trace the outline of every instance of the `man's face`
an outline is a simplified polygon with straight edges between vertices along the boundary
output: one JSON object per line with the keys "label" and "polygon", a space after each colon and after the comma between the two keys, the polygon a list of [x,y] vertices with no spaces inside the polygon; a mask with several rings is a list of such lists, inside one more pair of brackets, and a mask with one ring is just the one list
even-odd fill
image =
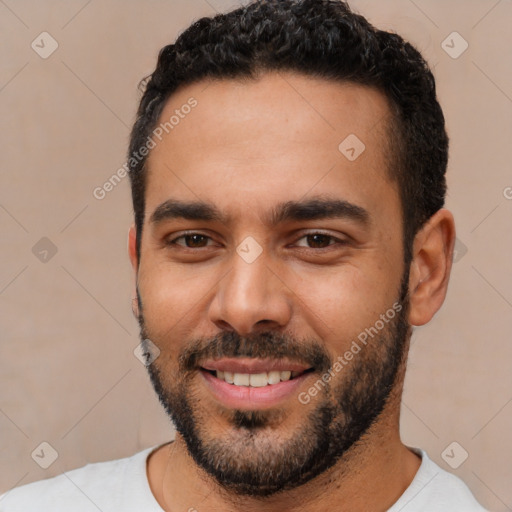
{"label": "man's face", "polygon": [[[153,149],[148,159],[145,214],[137,279],[140,304],[141,337],[154,343],[161,353],[149,367],[152,383],[196,462],[226,487],[241,494],[265,495],[300,485],[332,466],[377,420],[393,387],[398,388],[403,377],[401,359],[407,348],[407,270],[403,265],[402,222],[397,185],[387,179],[385,124],[389,114],[384,96],[370,88],[311,79],[295,74],[266,74],[258,82],[203,82],[183,88],[171,97],[160,119],[165,122],[193,97],[198,103]],[[176,203],[206,203],[212,208],[184,208],[177,217]]]}

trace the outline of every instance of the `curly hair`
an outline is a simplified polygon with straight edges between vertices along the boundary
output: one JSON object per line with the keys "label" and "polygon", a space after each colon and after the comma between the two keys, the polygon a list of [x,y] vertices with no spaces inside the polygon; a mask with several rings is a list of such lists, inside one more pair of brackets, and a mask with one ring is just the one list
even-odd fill
{"label": "curly hair", "polygon": [[404,260],[408,266],[412,253],[412,243],[417,232],[432,215],[444,205],[446,190],[445,175],[448,157],[448,142],[442,110],[436,98],[435,80],[425,60],[415,48],[396,34],[376,29],[363,16],[353,13],[347,3],[340,0],[255,0],[249,4],[226,13],[199,19],[178,36],[174,44],[169,44],[160,50],[156,67],[153,73],[141,81],[145,86],[130,137],[128,157],[137,239],[137,253],[139,257],[145,204],[145,158],[130,158],[144,143],[156,126],[168,98],[180,87],[206,79],[255,79],[266,71],[294,71],[313,78],[352,83],[373,87],[388,98],[392,117],[387,146],[393,148],[387,171],[389,178],[398,184],[403,220]]}

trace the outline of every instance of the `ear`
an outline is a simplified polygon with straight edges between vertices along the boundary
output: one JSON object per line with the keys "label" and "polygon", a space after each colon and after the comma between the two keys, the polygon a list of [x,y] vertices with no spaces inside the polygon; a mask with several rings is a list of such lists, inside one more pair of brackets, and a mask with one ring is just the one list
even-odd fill
{"label": "ear", "polygon": [[137,238],[135,225],[133,223],[129,230],[128,235],[128,250],[129,256],[134,273],[134,285],[132,293],[132,310],[135,317],[138,318],[139,316],[139,307],[136,287],[138,270],[138,262],[136,246]]}
{"label": "ear", "polygon": [[455,226],[453,216],[449,210],[443,208],[433,215],[415,236],[409,278],[410,302],[409,321],[411,325],[420,326],[428,323],[439,309],[445,300],[452,264],[455,239]]}

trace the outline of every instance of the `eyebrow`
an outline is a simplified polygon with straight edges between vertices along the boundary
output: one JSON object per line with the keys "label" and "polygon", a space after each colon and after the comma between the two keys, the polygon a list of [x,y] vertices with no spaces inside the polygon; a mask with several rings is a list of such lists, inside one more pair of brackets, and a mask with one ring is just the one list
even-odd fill
{"label": "eyebrow", "polygon": [[[269,214],[265,216],[263,220],[266,225],[273,226],[290,221],[299,221],[318,220],[332,218],[342,218],[355,221],[366,227],[370,224],[371,217],[368,211],[362,207],[341,199],[323,198],[313,198],[308,200],[290,201],[280,203],[272,208]],[[194,201],[188,202],[175,199],[168,199],[162,203],[155,209],[150,218],[150,223],[159,224],[165,221],[180,218],[188,220],[212,222],[216,221],[227,225],[231,222],[231,217],[221,212],[215,205],[202,201]]]}

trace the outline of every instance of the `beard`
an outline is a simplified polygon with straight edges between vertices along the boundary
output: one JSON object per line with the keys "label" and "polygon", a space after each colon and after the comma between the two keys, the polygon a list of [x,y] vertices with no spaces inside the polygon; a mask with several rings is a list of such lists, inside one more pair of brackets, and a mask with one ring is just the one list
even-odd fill
{"label": "beard", "polygon": [[[145,325],[141,300],[138,295],[140,309],[139,320],[143,349],[149,338],[163,353],[147,366],[152,384],[161,403],[185,442],[189,454],[198,466],[211,476],[226,491],[233,495],[264,498],[299,487],[333,467],[352,448],[364,441],[365,436],[382,413],[392,393],[403,382],[410,330],[407,320],[409,307],[408,288],[408,272],[404,272],[398,302],[402,307],[396,314],[354,357],[345,367],[319,390],[315,401],[289,429],[282,429],[288,416],[285,411],[277,408],[262,410],[228,410],[217,406],[214,412],[206,409],[194,386],[199,364],[207,359],[224,357],[285,358],[303,363],[313,368],[319,379],[332,368],[335,362],[322,344],[315,340],[299,340],[294,337],[271,331],[240,337],[235,331],[223,332],[210,339],[194,339],[179,353],[177,364],[165,366],[165,347],[169,339],[154,339]],[[218,421],[221,433],[215,437],[211,432],[211,425]]]}

